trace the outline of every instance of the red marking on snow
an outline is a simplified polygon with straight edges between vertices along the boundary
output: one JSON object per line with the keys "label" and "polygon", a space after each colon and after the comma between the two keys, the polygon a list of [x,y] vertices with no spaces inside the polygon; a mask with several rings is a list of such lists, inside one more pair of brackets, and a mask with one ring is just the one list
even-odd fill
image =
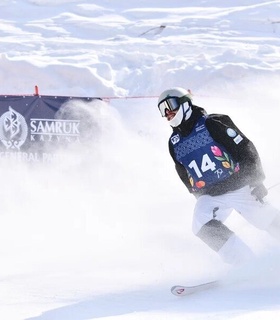
{"label": "red marking on snow", "polygon": [[181,289],[176,290],[177,294],[181,294],[185,291],[182,287]]}

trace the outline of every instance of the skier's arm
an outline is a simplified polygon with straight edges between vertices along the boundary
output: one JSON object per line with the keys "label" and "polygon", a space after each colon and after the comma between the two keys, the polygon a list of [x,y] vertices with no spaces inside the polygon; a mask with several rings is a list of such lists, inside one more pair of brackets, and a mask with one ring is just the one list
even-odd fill
{"label": "skier's arm", "polygon": [[265,177],[262,166],[260,158],[257,150],[255,146],[239,129],[234,123],[229,116],[225,115],[220,115],[210,115],[207,120],[206,125],[212,137],[218,142],[225,146],[225,147],[235,160],[237,162],[239,162],[240,168],[245,174],[247,176],[249,185],[254,186],[258,185],[262,183]]}

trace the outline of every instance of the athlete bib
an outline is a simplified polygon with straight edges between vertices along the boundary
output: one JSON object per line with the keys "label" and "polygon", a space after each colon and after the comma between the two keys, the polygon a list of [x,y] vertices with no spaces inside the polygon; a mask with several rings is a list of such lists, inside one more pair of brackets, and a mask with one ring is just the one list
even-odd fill
{"label": "athlete bib", "polygon": [[185,137],[177,133],[173,133],[170,139],[174,147],[175,156],[176,160],[184,166],[187,171],[189,180],[194,192],[204,188],[206,188],[221,181],[226,179],[235,172],[239,171],[239,167],[238,163],[235,163],[231,156],[222,145],[214,141],[206,127],[205,123],[207,116],[202,116],[190,134]]}

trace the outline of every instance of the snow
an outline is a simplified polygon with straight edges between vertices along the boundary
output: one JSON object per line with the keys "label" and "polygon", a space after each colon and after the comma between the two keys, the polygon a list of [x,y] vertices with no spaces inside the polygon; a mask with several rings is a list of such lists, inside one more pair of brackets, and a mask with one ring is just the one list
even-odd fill
{"label": "snow", "polygon": [[[64,160],[50,165],[37,165],[1,163],[0,248],[0,318],[7,320],[80,320],[101,319],[128,320],[233,319],[238,320],[280,319],[279,244],[262,231],[256,230],[235,213],[229,219],[227,224],[250,245],[257,255],[256,259],[247,265],[239,268],[232,268],[226,265],[191,233],[192,210],[196,201],[185,189],[176,174],[167,149],[167,139],[172,131],[157,110],[157,96],[167,87],[182,86],[194,92],[194,102],[210,112],[229,114],[245,134],[254,141],[260,153],[266,173],[266,186],[272,186],[280,182],[279,165],[278,123],[280,63],[280,1],[240,0],[217,1],[190,0],[185,4],[178,0],[107,1],[65,0],[0,0],[0,77],[1,83],[0,94],[32,94],[37,84],[42,95],[63,95],[107,98],[104,102],[95,102],[85,105],[76,102],[74,106],[77,110],[86,110],[94,129],[89,135],[89,142],[79,150],[63,151]],[[170,287],[176,284],[193,284],[223,278],[220,287],[181,299],[170,294]],[[267,200],[280,209],[279,186],[274,186]]]}

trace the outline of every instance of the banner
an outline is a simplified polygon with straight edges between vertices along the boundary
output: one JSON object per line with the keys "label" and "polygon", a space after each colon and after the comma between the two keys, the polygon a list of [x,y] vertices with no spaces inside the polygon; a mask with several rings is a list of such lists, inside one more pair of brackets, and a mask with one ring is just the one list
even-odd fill
{"label": "banner", "polygon": [[70,112],[65,112],[64,107],[72,100],[88,103],[94,100],[102,100],[98,98],[69,97],[61,96],[44,96],[40,95],[30,96],[9,96],[0,96],[0,159],[12,159],[31,162],[51,161],[56,149],[75,143],[80,143],[83,137],[81,118],[80,113]]}

